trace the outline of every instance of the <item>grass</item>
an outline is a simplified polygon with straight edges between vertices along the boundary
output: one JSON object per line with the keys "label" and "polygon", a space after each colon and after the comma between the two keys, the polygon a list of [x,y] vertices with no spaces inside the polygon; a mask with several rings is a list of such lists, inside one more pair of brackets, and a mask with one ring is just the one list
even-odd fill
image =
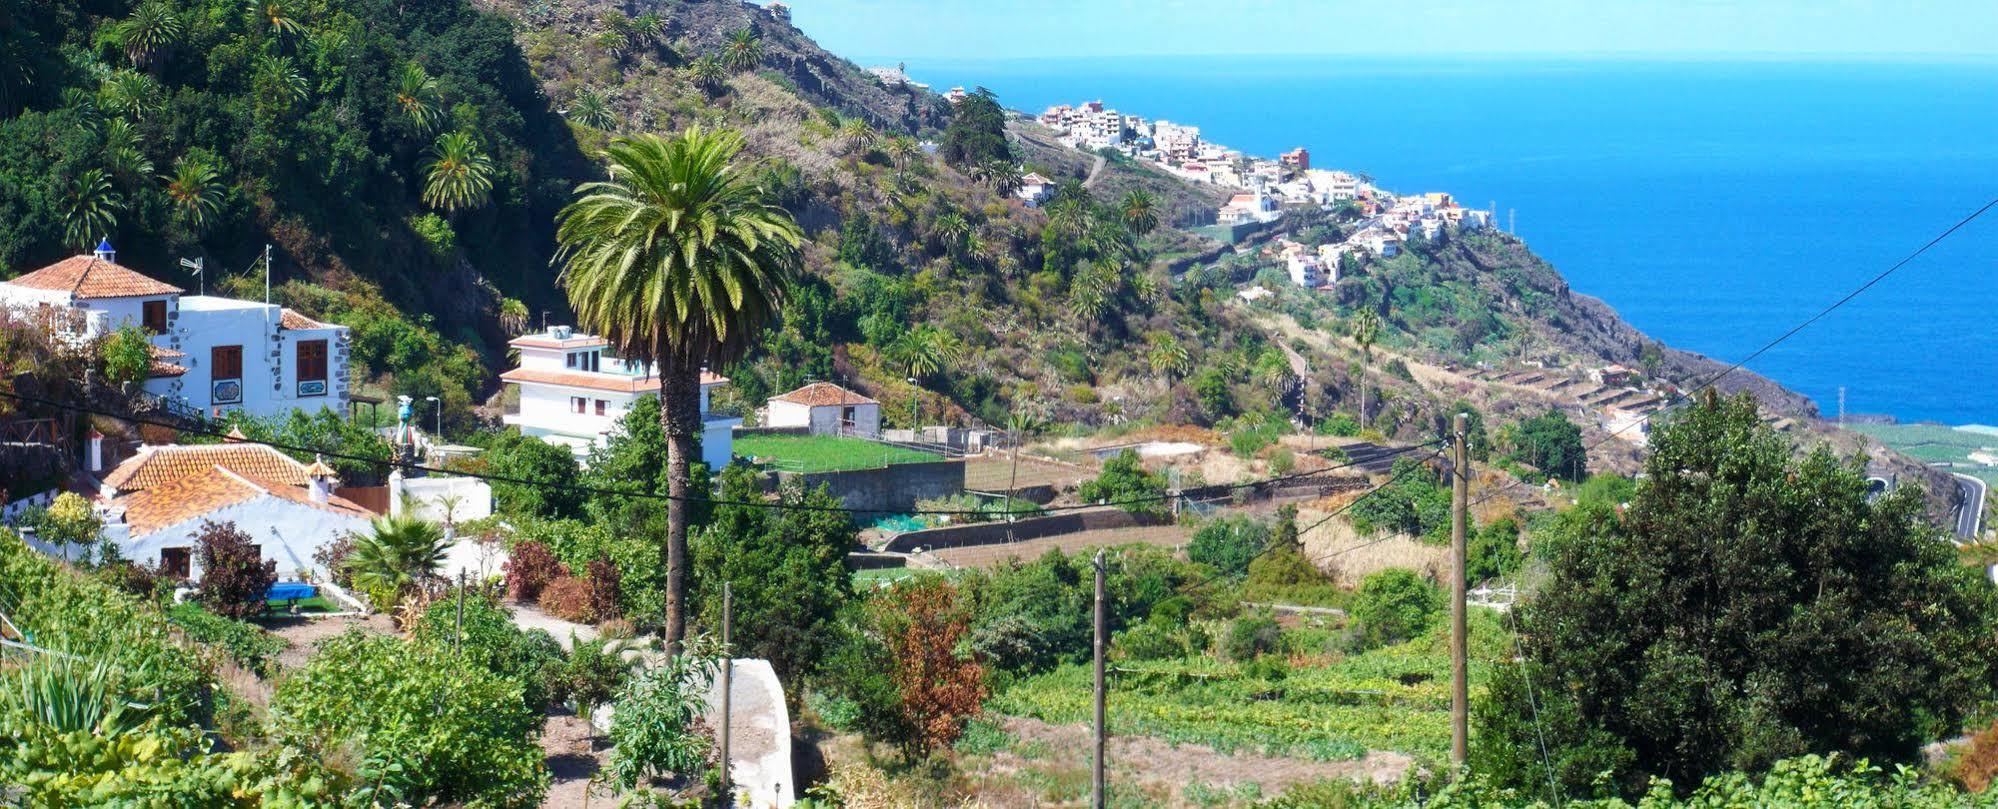
{"label": "grass", "polygon": [[858,439],[830,436],[750,436],[736,439],[733,444],[735,453],[784,471],[819,472],[879,468],[887,465],[943,460],[940,455]]}
{"label": "grass", "polygon": [[[345,608],[322,595],[316,595],[310,598],[298,600],[297,604],[301,614],[341,612]],[[271,599],[266,602],[267,611],[280,614],[288,613],[291,602],[285,599]]]}

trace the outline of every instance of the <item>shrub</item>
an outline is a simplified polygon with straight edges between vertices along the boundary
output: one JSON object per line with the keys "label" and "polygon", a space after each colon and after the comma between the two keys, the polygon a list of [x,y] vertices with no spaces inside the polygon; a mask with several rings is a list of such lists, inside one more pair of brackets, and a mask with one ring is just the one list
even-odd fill
{"label": "shrub", "polygon": [[346,561],[356,548],[356,538],[350,533],[344,533],[333,541],[323,545],[315,550],[312,557],[315,564],[325,571],[329,581],[344,589],[351,589],[353,585],[352,574],[347,568]]}
{"label": "shrub", "polygon": [[1354,416],[1343,413],[1335,413],[1316,424],[1316,432],[1321,435],[1340,437],[1349,437],[1357,435],[1362,427]]}
{"label": "shrub", "polygon": [[609,734],[613,747],[603,772],[610,782],[628,792],[649,778],[672,775],[691,778],[703,774],[718,763],[713,736],[703,719],[705,696],[719,665],[717,645],[698,637],[689,642],[689,653],[670,658],[665,664],[643,671],[620,691]]}
{"label": "shrub", "polygon": [[151,369],[151,342],[138,327],[126,326],[105,337],[99,345],[99,359],[106,379],[114,384],[139,383],[147,379]]}
{"label": "shrub", "polygon": [[1224,517],[1209,522],[1196,531],[1187,548],[1188,559],[1212,566],[1225,575],[1236,576],[1246,572],[1252,561],[1264,552],[1270,542],[1271,532],[1266,524],[1248,517]]}
{"label": "shrub", "polygon": [[592,610],[593,598],[593,588],[588,580],[565,575],[549,583],[541,592],[538,604],[543,611],[558,618],[579,623],[591,623],[596,617]]}
{"label": "shrub", "polygon": [[1173,628],[1162,623],[1148,622],[1119,633],[1114,640],[1113,651],[1120,657],[1135,660],[1154,660],[1176,658],[1186,653],[1186,645]]}
{"label": "shrub", "polygon": [[205,520],[196,537],[197,555],[203,573],[196,599],[218,615],[239,619],[262,612],[265,607],[265,596],[277,579],[275,561],[261,561],[259,548],[231,522],[219,523]]}
{"label": "shrub", "polygon": [[457,591],[431,602],[414,624],[413,633],[416,640],[443,649],[457,650],[467,661],[521,686],[521,700],[533,710],[542,710],[557,699],[557,682],[564,660],[559,643],[544,630],[523,631],[513,623],[510,611],[481,593],[463,592],[462,625]]}
{"label": "shrub", "polygon": [[536,541],[519,541],[512,549],[505,567],[507,598],[517,602],[533,602],[540,598],[543,588],[550,582],[558,578],[567,576],[568,572],[546,545]]}
{"label": "shrub", "polygon": [[1979,793],[1985,792],[1994,780],[1998,780],[1998,722],[1975,733],[1966,743],[1954,749],[1946,768],[1949,778],[1967,790]]}
{"label": "shrub", "polygon": [[357,777],[368,788],[349,797],[354,803],[423,805],[456,803],[495,807],[534,807],[543,799],[548,778],[539,744],[533,739],[543,717],[521,699],[521,685],[479,666],[467,666],[446,647],[354,631],[326,641],[302,669],[280,679],[270,703],[271,731],[276,741],[320,756],[351,755],[359,759]]}
{"label": "shrub", "polygon": [[196,603],[182,603],[167,610],[167,617],[191,639],[217,648],[243,668],[262,677],[268,677],[275,673],[276,656],[291,645],[288,641],[253,624],[216,615]]}
{"label": "shrub", "polygon": [[596,707],[610,701],[624,686],[638,662],[636,657],[629,661],[625,660],[625,652],[632,647],[617,639],[600,637],[592,640],[577,640],[568,659],[559,671],[557,690],[561,697],[573,704],[579,716],[588,719]]}
{"label": "shrub", "polygon": [[97,580],[108,586],[144,600],[156,600],[162,595],[165,582],[156,569],[125,560],[121,560],[100,566],[95,572]]}
{"label": "shrub", "polygon": [[1120,503],[1125,510],[1140,513],[1158,513],[1164,511],[1165,479],[1144,469],[1135,451],[1126,449],[1104,464],[1098,477],[1085,482],[1079,488],[1080,497],[1087,502]]}
{"label": "shrub", "polygon": [[1368,648],[1406,641],[1422,633],[1442,606],[1443,598],[1437,587],[1410,570],[1395,568],[1377,572],[1365,578],[1350,613],[1359,629],[1358,642]]}
{"label": "shrub", "polygon": [[587,568],[589,603],[589,609],[594,621],[615,619],[621,616],[619,597],[620,574],[615,565],[608,559],[599,558],[588,563]]}
{"label": "shrub", "polygon": [[1238,661],[1247,661],[1276,650],[1281,639],[1281,630],[1274,618],[1265,613],[1239,618],[1231,624],[1226,642],[1226,651],[1229,658]]}

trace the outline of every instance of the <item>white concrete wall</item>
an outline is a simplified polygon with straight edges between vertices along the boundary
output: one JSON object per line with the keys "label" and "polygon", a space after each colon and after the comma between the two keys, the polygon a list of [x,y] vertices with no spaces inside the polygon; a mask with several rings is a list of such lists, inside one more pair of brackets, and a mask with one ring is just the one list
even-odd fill
{"label": "white concrete wall", "polygon": [[810,426],[813,408],[804,404],[773,399],[768,401],[764,427],[799,427]]}
{"label": "white concrete wall", "polygon": [[[260,545],[263,559],[276,561],[280,579],[298,579],[301,571],[311,571],[323,579],[324,572],[312,561],[313,553],[347,533],[361,533],[368,530],[368,520],[267,496],[262,496],[205,514],[203,519],[219,522],[232,522]],[[202,520],[197,518],[121,542],[121,550],[129,560],[157,566],[162,548],[177,547],[194,548],[193,535],[201,529]]]}
{"label": "white concrete wall", "polygon": [[[584,388],[570,388],[528,383],[518,383],[521,392],[519,423],[524,430],[535,429],[575,436],[589,437],[608,432],[630,407],[635,395]],[[585,412],[580,414],[571,411],[571,396],[580,396],[586,399]],[[595,403],[598,399],[606,402],[606,415],[595,416]]]}
{"label": "white concrete wall", "polygon": [[456,497],[457,501],[449,516],[460,522],[488,517],[493,514],[493,495],[490,487],[485,481],[467,477],[436,477],[406,478],[392,474],[389,481],[389,498],[391,513],[399,515],[405,513],[405,494],[413,509],[409,512],[421,519],[440,523],[446,520],[446,510],[443,505],[445,497]]}

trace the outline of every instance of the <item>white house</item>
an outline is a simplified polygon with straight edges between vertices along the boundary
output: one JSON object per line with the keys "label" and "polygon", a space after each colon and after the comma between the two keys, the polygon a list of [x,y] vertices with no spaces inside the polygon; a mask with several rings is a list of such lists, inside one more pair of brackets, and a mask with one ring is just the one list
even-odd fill
{"label": "white house", "polygon": [[811,435],[840,435],[845,434],[875,437],[880,433],[880,405],[878,401],[829,382],[816,382],[767,400],[765,427],[806,427]]}
{"label": "white house", "polygon": [[344,411],[347,403],[349,334],[347,327],[321,323],[277,305],[201,295],[189,296],[181,289],[115,263],[116,253],[106,241],[91,254],[78,255],[0,284],[0,305],[46,312],[44,320],[60,337],[77,342],[95,339],[127,325],[149,332],[155,361],[144,391],[210,415],[239,410],[261,417],[279,416],[295,409]]}
{"label": "white house", "polygon": [[324,574],[312,557],[323,547],[350,533],[365,533],[374,513],[332,493],[337,482],[332,469],[321,463],[303,464],[265,445],[241,443],[209,445],[147,447],[106,476],[104,497],[108,500],[106,534],[128,559],[159,567],[164,574],[197,579],[200,573],[194,564],[194,538],[205,521],[230,522],[250,536],[266,560],[275,560],[280,579],[296,579],[308,574]]}
{"label": "white house", "polygon": [[1021,184],[1016,196],[1022,200],[1030,207],[1037,207],[1052,197],[1056,189],[1056,185],[1054,181],[1036,172],[1028,172],[1021,177]]}
{"label": "white house", "polygon": [[[519,350],[520,366],[501,374],[501,379],[519,391],[519,411],[503,415],[503,422],[552,444],[568,447],[582,461],[593,447],[604,444],[610,431],[640,396],[659,393],[660,381],[653,366],[622,360],[610,355],[607,340],[558,326],[546,332],[514,338],[509,344]],[[700,380],[700,405],[703,419],[702,460],[717,471],[732,460],[732,429],[742,421],[739,416],[715,414],[710,408],[710,392],[729,380],[703,370]]]}

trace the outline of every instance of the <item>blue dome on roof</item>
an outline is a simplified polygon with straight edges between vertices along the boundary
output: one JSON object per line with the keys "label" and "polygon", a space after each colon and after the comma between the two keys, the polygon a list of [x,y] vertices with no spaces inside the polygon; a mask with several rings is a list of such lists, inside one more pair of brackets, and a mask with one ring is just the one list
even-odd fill
{"label": "blue dome on roof", "polygon": [[100,242],[95,249],[95,252],[102,254],[115,254],[115,250],[109,242],[107,237],[100,238]]}

